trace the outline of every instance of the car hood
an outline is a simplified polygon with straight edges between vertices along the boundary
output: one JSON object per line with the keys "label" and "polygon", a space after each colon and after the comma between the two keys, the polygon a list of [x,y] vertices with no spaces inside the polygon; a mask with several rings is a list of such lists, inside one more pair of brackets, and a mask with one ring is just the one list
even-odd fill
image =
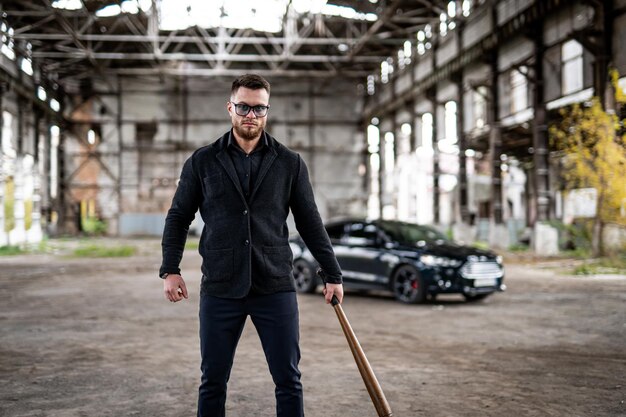
{"label": "car hood", "polygon": [[465,260],[470,256],[484,256],[491,259],[495,258],[497,256],[493,252],[450,242],[445,242],[439,243],[431,242],[424,245],[401,245],[402,250],[413,250],[418,249],[423,254],[428,254],[436,256]]}

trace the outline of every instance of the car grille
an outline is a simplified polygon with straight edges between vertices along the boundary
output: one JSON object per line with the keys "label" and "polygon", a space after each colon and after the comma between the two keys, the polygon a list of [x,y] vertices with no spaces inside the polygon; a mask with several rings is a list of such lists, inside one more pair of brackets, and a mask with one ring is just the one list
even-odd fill
{"label": "car grille", "polygon": [[494,261],[469,261],[459,270],[462,276],[467,279],[499,278],[503,275],[502,267],[498,263]]}

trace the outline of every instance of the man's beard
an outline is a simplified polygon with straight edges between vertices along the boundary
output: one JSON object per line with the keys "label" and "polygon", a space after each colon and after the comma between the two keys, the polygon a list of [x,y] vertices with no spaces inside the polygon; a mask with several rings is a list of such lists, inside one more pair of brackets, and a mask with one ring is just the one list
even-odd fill
{"label": "man's beard", "polygon": [[258,124],[253,127],[251,126],[245,126],[242,124],[237,124],[233,126],[235,131],[239,137],[245,140],[253,140],[259,137],[262,130],[263,130],[263,124]]}

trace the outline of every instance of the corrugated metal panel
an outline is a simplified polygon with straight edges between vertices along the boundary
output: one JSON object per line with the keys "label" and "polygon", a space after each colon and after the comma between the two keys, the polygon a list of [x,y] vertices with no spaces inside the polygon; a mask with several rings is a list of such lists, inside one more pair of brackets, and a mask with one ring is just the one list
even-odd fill
{"label": "corrugated metal panel", "polygon": [[420,60],[416,66],[415,71],[416,72],[415,76],[416,80],[420,80],[424,78],[431,73],[433,65],[432,58],[433,57],[429,54],[426,55],[419,58]]}
{"label": "corrugated metal panel", "polygon": [[437,93],[437,101],[440,103],[444,103],[451,100],[456,101],[458,94],[458,89],[456,84],[448,80],[444,80],[438,84]]}
{"label": "corrugated metal panel", "polygon": [[471,19],[464,28],[462,43],[464,49],[474,44],[483,37],[492,32],[491,20],[488,8],[480,8],[470,15]]}
{"label": "corrugated metal panel", "polygon": [[506,42],[499,48],[498,63],[498,71],[504,71],[508,69],[513,65],[518,64],[532,56],[534,52],[534,47],[533,42],[526,37],[518,36]]}
{"label": "corrugated metal panel", "polygon": [[506,22],[519,13],[534,3],[534,0],[506,0],[498,2],[497,7],[498,25],[501,25]]}
{"label": "corrugated metal panel", "polygon": [[441,66],[450,61],[456,56],[458,51],[457,45],[456,32],[451,32],[444,38],[442,42],[437,49],[436,60],[437,66]]}
{"label": "corrugated metal panel", "polygon": [[404,72],[403,74],[396,79],[395,85],[396,93],[400,94],[402,92],[412,87],[412,85],[411,74],[408,72]]}

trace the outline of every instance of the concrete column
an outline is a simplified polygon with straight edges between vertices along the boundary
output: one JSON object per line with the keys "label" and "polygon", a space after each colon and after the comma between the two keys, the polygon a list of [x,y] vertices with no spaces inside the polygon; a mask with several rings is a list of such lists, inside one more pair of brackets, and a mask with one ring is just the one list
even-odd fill
{"label": "concrete column", "polygon": [[536,218],[537,221],[547,221],[550,217],[550,194],[549,171],[548,148],[548,137],[547,114],[544,98],[543,58],[545,48],[543,42],[543,23],[539,23],[536,28],[533,39],[535,54],[534,75],[535,79],[533,83],[533,99],[534,115],[532,131],[533,135],[533,145],[534,151],[533,158],[535,174]]}
{"label": "concrete column", "polygon": [[47,115],[44,120],[45,126],[44,132],[45,132],[43,143],[42,155],[39,157],[43,157],[42,170],[40,174],[41,182],[42,186],[40,186],[41,203],[41,211],[46,214],[44,223],[47,227],[50,221],[50,215],[51,211],[50,207],[51,203],[50,190],[50,173],[51,165],[50,161],[51,155],[51,126],[50,117]]}
{"label": "concrete column", "polygon": [[24,216],[25,218],[25,212],[23,186],[24,182],[23,161],[24,127],[24,107],[26,104],[23,98],[18,97],[17,102],[17,121],[16,150],[17,156],[14,162],[13,168],[14,188],[14,205],[13,209],[14,219],[14,227],[9,233],[9,238],[10,244],[19,244],[25,242],[26,238]]}
{"label": "concrete column", "polygon": [[415,108],[415,102],[411,101],[408,105],[410,110],[410,119],[411,117],[410,123],[411,127],[410,144],[410,152],[414,152],[418,146],[417,120],[418,118]]}
{"label": "concrete column", "polygon": [[438,136],[437,128],[438,122],[438,104],[436,96],[436,87],[427,92],[427,97],[431,103],[433,123],[432,124],[432,135],[433,157],[433,224],[440,224],[440,197],[439,178],[440,172],[439,159]]}
{"label": "concrete column", "polygon": [[615,14],[613,0],[603,0],[600,2],[596,2],[595,12],[596,14],[595,21],[595,26],[602,29],[602,34],[599,38],[600,42],[599,48],[594,48],[594,54],[595,60],[593,69],[594,73],[594,94],[601,98],[601,102],[604,109],[614,109],[615,105],[614,92],[608,77],[609,64],[613,55],[613,44],[614,22]]}
{"label": "concrete column", "polygon": [[[498,49],[496,48],[492,53],[490,57],[490,67],[491,77],[490,96],[488,112],[488,117],[490,129],[489,142],[489,155],[491,159],[491,196],[490,215],[489,242],[492,247],[501,248],[507,248],[509,245],[509,236],[507,228],[503,223],[503,209],[502,204],[503,198],[501,165],[502,143],[501,127],[499,117],[499,82],[498,59]],[[492,27],[497,27],[497,11],[495,1],[491,5],[491,17]]]}
{"label": "concrete column", "polygon": [[19,153],[15,160],[14,169],[14,221],[15,227],[10,232],[10,240],[11,244],[18,244],[26,242],[25,223],[24,187],[24,176],[25,174],[23,164],[23,156]]}
{"label": "concrete column", "polygon": [[[501,134],[501,128],[499,118],[499,83],[498,60],[498,49],[496,48],[489,58],[491,83],[490,90],[490,97],[488,111],[488,118],[490,130],[489,141],[489,153],[491,160],[491,165],[492,177],[490,219],[492,224],[500,225],[503,221],[502,208],[502,190],[501,155],[502,151]],[[492,28],[497,27],[497,11],[495,1],[490,6]]]}
{"label": "concrete column", "polygon": [[312,81],[309,81],[308,86],[309,112],[308,137],[309,160],[308,169],[309,169],[310,179],[312,186],[315,187],[316,180],[315,176],[316,168],[315,164],[316,156],[316,150],[315,141],[316,137],[315,130],[314,121],[316,117],[315,106],[315,95],[316,87]]}
{"label": "concrete column", "polygon": [[3,107],[4,92],[6,91],[6,87],[5,83],[0,83],[0,247],[8,244],[8,237],[4,229],[5,227],[5,215],[4,204],[5,182],[4,167],[2,166],[4,158],[3,155],[2,142],[4,122]]}
{"label": "concrete column", "polygon": [[37,162],[34,161],[33,165],[27,175],[31,176],[33,180],[32,199],[31,225],[27,232],[27,241],[30,243],[36,243],[41,241],[43,236],[41,224],[41,202],[42,198],[41,193],[41,175],[39,171]]}
{"label": "concrete column", "polygon": [[384,172],[385,166],[384,159],[385,151],[384,132],[381,128],[382,124],[382,120],[381,119],[378,126],[379,128],[379,153],[378,151],[379,158],[378,183],[378,191],[379,211],[379,215],[381,219],[383,218],[385,187],[384,181],[385,177]]}
{"label": "concrete column", "polygon": [[468,193],[467,162],[465,152],[467,148],[466,137],[464,130],[464,122],[465,118],[464,111],[464,99],[463,76],[462,69],[457,75],[455,80],[457,85],[458,96],[457,107],[457,119],[456,121],[459,151],[459,174],[458,178],[459,190],[459,203],[460,219],[462,223],[469,224],[470,220]]}
{"label": "concrete column", "polygon": [[543,22],[539,21],[535,27],[533,40],[535,61],[534,67],[533,100],[534,115],[532,131],[534,152],[533,157],[534,166],[535,204],[536,209],[532,245],[536,253],[544,255],[554,255],[558,253],[558,231],[544,222],[550,219],[551,208],[550,187],[547,112],[544,97],[544,87],[543,64],[545,47],[543,37]]}
{"label": "concrete column", "polygon": [[23,155],[24,131],[24,107],[26,104],[23,98],[20,95],[17,99],[17,119],[16,148],[16,152],[18,156]]}
{"label": "concrete column", "polygon": [[66,200],[67,183],[65,161],[65,143],[66,137],[64,127],[60,127],[59,134],[59,144],[57,148],[58,161],[57,165],[58,171],[58,189],[55,204],[56,211],[58,214],[58,232],[62,233],[75,231],[75,226],[67,223],[73,221],[69,218],[72,213],[72,209],[68,204]]}
{"label": "concrete column", "polygon": [[[123,167],[122,165],[124,149],[123,138],[123,130],[122,119],[123,115],[122,92],[122,80],[121,76],[118,76],[117,81],[117,110],[116,125],[118,136],[118,166],[116,186],[118,205],[118,209],[115,218],[116,225],[115,226],[115,231],[118,236],[121,234],[121,223],[120,219],[122,214],[123,208],[122,177]],[[111,225],[112,224],[108,224],[109,233],[113,233]]]}
{"label": "concrete column", "polygon": [[[361,129],[363,133],[363,138],[361,154],[361,164],[365,167],[364,174],[362,177],[361,187],[363,195],[367,196],[370,194],[370,190],[369,186],[371,179],[371,170],[369,158],[369,154],[368,147],[369,147],[367,130],[368,130],[369,121],[367,121],[362,124]],[[365,201],[367,207],[367,197]]]}
{"label": "concrete column", "polygon": [[4,175],[0,175],[0,247],[8,245],[8,235],[5,231],[5,216],[4,203],[5,183],[5,179]]}

